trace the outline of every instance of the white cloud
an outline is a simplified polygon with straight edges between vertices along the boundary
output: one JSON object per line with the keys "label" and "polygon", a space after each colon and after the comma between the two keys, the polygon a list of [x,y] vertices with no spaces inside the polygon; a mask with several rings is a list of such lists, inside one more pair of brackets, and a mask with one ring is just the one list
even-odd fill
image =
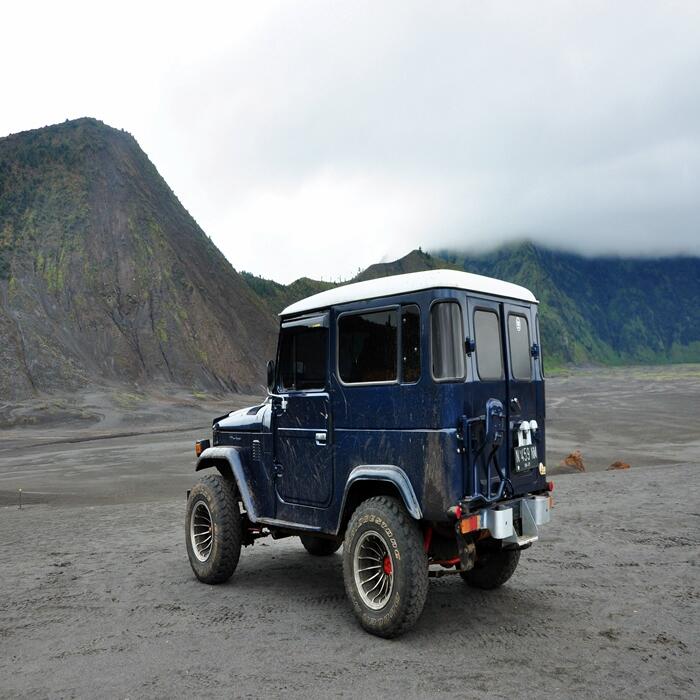
{"label": "white cloud", "polygon": [[523,236],[588,252],[665,253],[700,250],[700,6],[696,2],[550,2],[530,3],[297,2],[293,3],[118,3],[109,10],[94,3],[24,3],[4,12],[0,41],[4,85],[0,133],[8,133],[89,114],[133,133],[185,205],[236,266],[284,281],[303,275],[344,277],[386,255],[399,255],[415,246],[478,246]]}

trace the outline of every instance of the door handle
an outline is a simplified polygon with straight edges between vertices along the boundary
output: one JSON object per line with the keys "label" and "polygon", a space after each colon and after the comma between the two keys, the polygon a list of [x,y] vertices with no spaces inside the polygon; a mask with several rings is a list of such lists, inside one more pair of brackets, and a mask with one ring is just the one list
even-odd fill
{"label": "door handle", "polygon": [[315,441],[317,445],[326,445],[327,439],[327,434],[324,430],[324,432],[319,432],[315,433]]}

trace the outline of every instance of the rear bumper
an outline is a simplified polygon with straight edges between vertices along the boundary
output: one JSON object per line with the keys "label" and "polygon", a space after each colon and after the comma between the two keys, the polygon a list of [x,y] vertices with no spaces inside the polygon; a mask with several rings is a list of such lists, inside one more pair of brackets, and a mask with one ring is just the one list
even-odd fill
{"label": "rear bumper", "polygon": [[541,495],[529,495],[524,497],[502,502],[476,512],[479,519],[479,529],[488,529],[492,538],[521,547],[538,540],[540,527],[550,522],[552,501],[551,496]]}

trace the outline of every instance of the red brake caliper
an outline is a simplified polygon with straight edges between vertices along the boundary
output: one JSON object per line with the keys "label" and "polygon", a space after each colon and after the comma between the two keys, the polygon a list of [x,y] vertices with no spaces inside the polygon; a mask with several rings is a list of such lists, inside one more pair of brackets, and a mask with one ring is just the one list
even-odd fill
{"label": "red brake caliper", "polygon": [[390,557],[386,554],[383,560],[383,570],[386,575],[391,575],[393,571],[392,563]]}

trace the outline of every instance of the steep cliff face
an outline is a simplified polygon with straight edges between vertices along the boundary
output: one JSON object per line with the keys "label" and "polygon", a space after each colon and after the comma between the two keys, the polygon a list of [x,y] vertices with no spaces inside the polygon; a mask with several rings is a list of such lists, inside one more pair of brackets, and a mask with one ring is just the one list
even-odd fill
{"label": "steep cliff face", "polygon": [[257,389],[264,380],[264,361],[273,351],[276,323],[272,314],[188,214],[131,135],[91,119],[81,119],[0,139],[0,398],[17,399],[39,391],[70,390],[94,381],[169,384],[205,389]]}

